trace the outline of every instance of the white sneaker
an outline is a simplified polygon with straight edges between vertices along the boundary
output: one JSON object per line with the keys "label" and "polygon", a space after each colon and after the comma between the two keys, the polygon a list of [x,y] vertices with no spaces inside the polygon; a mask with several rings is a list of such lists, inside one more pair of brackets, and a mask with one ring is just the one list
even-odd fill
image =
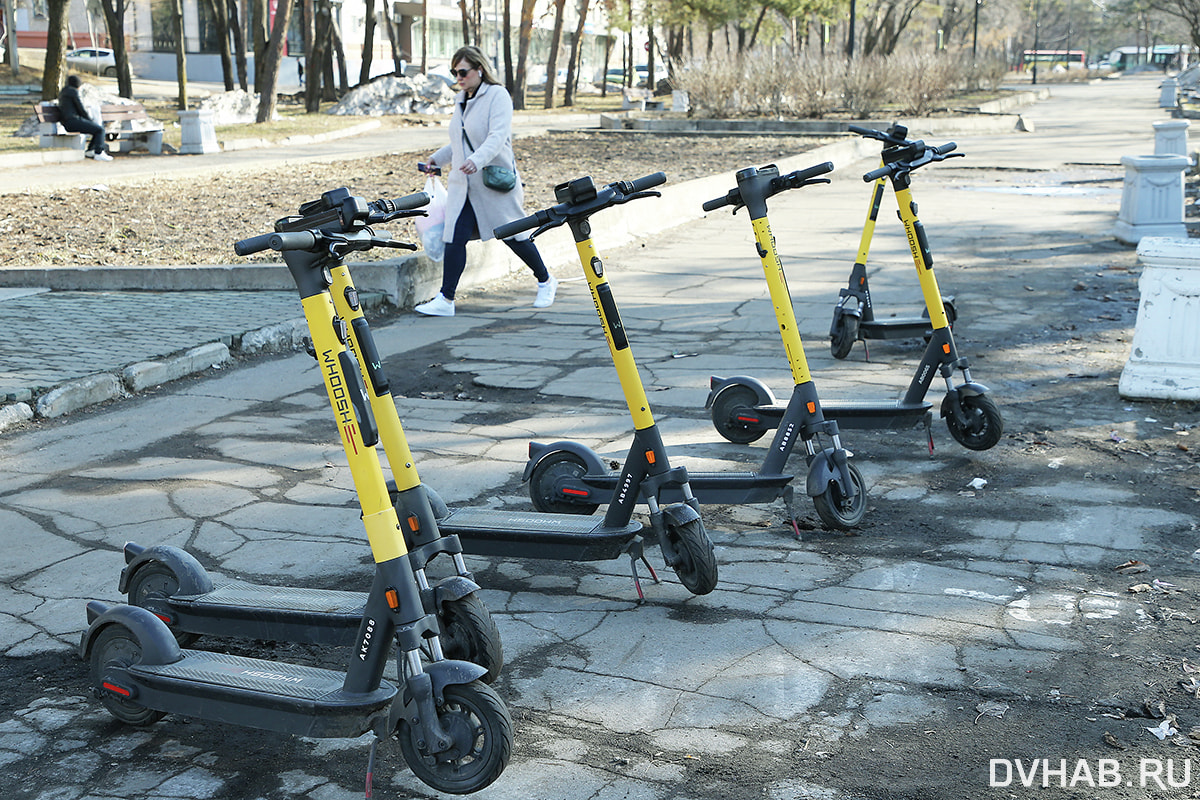
{"label": "white sneaker", "polygon": [[429,316],[433,316],[450,317],[454,316],[455,310],[454,301],[446,299],[440,291],[437,295],[429,301],[415,306],[414,310],[418,313]]}
{"label": "white sneaker", "polygon": [[94,152],[90,150],[86,150],[84,153],[85,158],[89,158],[90,159],[95,157],[95,152]]}
{"label": "white sneaker", "polygon": [[99,161],[112,161],[113,157],[105,152],[96,152],[93,156],[94,160]]}
{"label": "white sneaker", "polygon": [[551,306],[555,299],[558,281],[552,274],[547,281],[538,283],[538,289],[536,297],[532,305],[535,308],[543,308]]}

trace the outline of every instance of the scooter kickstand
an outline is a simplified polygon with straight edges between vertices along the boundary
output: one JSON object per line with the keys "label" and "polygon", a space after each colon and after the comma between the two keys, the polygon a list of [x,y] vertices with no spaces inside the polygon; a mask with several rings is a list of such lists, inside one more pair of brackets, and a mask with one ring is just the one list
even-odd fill
{"label": "scooter kickstand", "polygon": [[934,453],[934,440],[932,434],[932,411],[926,413],[924,417],[925,429],[927,436],[929,456],[932,457]]}
{"label": "scooter kickstand", "polygon": [[371,744],[369,754],[365,785],[365,796],[366,800],[371,800],[373,793],[373,774],[377,748],[379,740],[378,735],[372,734]]}

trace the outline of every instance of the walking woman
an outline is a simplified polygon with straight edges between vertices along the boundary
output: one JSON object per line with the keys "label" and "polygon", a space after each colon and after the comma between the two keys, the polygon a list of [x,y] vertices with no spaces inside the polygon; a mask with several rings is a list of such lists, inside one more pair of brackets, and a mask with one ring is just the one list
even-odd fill
{"label": "walking woman", "polygon": [[[447,203],[444,234],[445,250],[441,290],[433,299],[414,308],[419,313],[431,316],[453,316],[455,292],[466,263],[466,242],[473,239],[490,240],[496,226],[524,217],[522,184],[516,168],[511,139],[513,108],[511,97],[494,76],[483,53],[475,46],[464,46],[452,57],[452,71],[460,88],[449,129],[451,142],[430,156],[428,168],[443,167],[447,177]],[[526,232],[502,241],[531,269],[539,284],[533,308],[549,307],[555,299],[557,280],[550,275],[534,243]],[[484,167],[495,166],[511,171],[516,178],[510,190],[492,188],[485,180]]]}

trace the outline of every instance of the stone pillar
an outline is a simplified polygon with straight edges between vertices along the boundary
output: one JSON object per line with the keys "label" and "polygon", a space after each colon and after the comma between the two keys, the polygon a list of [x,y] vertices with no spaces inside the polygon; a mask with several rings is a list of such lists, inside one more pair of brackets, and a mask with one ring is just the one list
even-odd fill
{"label": "stone pillar", "polygon": [[1177,104],[1177,98],[1178,82],[1176,78],[1166,78],[1161,85],[1160,104],[1160,108],[1175,108]]}
{"label": "stone pillar", "polygon": [[1140,301],[1131,354],[1122,372],[1118,386],[1121,397],[1131,398],[1200,401],[1200,240],[1147,237],[1138,245],[1138,255],[1144,269],[1139,281]]}
{"label": "stone pillar", "polygon": [[178,111],[181,131],[181,146],[179,150],[179,154],[203,154],[221,151],[216,137],[212,110],[208,109]]}
{"label": "stone pillar", "polygon": [[1187,134],[1190,123],[1186,120],[1170,120],[1152,123],[1155,133],[1155,155],[1174,155],[1189,156]]}
{"label": "stone pillar", "polygon": [[672,91],[672,99],[671,110],[677,112],[687,112],[690,108],[690,101],[688,92],[676,89]]}
{"label": "stone pillar", "polygon": [[1136,244],[1145,236],[1187,238],[1184,222],[1184,172],[1189,166],[1188,158],[1176,155],[1150,155],[1146,156],[1122,156],[1121,162],[1126,168],[1120,209],[1114,233],[1117,239],[1127,244]]}

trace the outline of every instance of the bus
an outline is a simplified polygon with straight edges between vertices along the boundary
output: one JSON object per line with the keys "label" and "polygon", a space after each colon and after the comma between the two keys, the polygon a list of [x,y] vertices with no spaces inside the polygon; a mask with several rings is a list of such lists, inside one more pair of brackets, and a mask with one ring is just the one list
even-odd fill
{"label": "bus", "polygon": [[1036,64],[1041,69],[1086,69],[1087,65],[1085,50],[1025,50],[1022,54],[1021,71],[1030,69]]}
{"label": "bus", "polygon": [[1152,47],[1138,46],[1123,46],[1112,51],[1107,58],[1114,70],[1125,70],[1142,65],[1146,65],[1159,69],[1181,69],[1196,61],[1196,49],[1189,45],[1180,44],[1164,45],[1160,44]]}

